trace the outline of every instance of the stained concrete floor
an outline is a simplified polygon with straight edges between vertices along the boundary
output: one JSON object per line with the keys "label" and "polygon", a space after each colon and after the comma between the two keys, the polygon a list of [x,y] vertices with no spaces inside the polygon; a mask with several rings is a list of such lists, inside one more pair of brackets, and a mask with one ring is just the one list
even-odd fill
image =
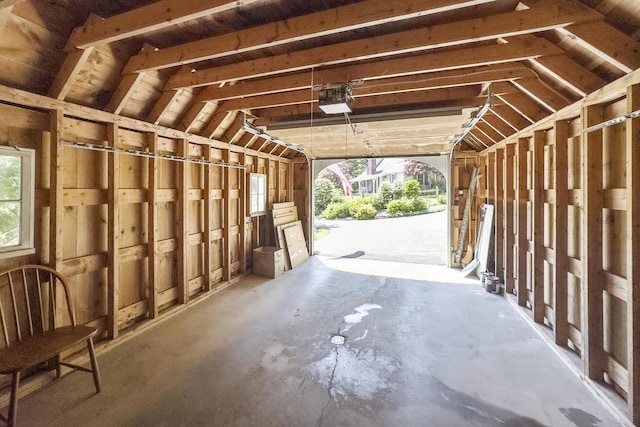
{"label": "stained concrete floor", "polygon": [[[490,294],[474,283],[445,283],[457,277],[443,269],[422,269],[404,264],[312,257],[308,262],[271,282],[252,276],[99,356],[104,390],[96,396],[89,374],[73,373],[19,402],[19,421],[22,426],[456,426],[613,426],[620,425],[504,298]],[[343,346],[330,342],[334,333],[347,338]],[[368,274],[349,272],[349,262]],[[387,272],[391,277],[377,276],[378,272]]]}

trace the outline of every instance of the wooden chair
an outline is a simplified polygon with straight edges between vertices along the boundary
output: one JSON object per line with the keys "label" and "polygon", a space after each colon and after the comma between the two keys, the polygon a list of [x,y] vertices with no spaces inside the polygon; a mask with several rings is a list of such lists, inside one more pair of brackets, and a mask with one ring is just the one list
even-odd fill
{"label": "wooden chair", "polygon": [[[8,416],[0,414],[0,418],[10,426],[16,426],[18,391],[21,373],[27,369],[42,365],[51,360],[55,362],[56,376],[60,378],[62,365],[86,372],[92,372],[96,393],[100,393],[100,377],[93,344],[93,338],[97,332],[97,328],[77,324],[66,279],[54,269],[38,265],[26,265],[8,269],[0,273],[0,319],[4,341],[4,348],[0,348],[0,374],[12,375],[10,402]],[[90,357],[91,369],[60,361],[60,353],[81,342],[86,342]]]}

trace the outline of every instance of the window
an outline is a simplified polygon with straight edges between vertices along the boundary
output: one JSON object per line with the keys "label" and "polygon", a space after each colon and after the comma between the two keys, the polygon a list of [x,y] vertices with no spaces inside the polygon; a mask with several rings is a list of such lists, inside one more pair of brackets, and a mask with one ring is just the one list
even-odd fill
{"label": "window", "polygon": [[250,215],[264,215],[266,212],[266,205],[267,201],[266,198],[267,176],[263,174],[250,173]]}
{"label": "window", "polygon": [[35,253],[33,234],[34,220],[35,151],[30,149],[18,149],[0,146],[0,258],[5,258]]}

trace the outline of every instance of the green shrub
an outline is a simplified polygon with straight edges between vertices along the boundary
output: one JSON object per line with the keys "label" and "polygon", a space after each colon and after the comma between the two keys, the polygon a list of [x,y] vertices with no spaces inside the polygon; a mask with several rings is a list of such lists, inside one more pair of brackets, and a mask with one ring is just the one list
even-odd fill
{"label": "green shrub", "polygon": [[358,209],[356,213],[355,218],[359,220],[365,220],[370,219],[375,217],[377,213],[376,209],[370,204],[362,204]]}
{"label": "green shrub", "polygon": [[410,209],[410,212],[416,212],[423,211],[427,210],[430,204],[428,199],[420,197],[416,197],[409,200],[408,205]]}
{"label": "green shrub", "polygon": [[437,199],[438,203],[441,204],[445,204],[447,203],[446,198],[446,194],[440,194]]}
{"label": "green shrub", "polygon": [[381,195],[377,195],[371,198],[371,203],[374,208],[379,211],[384,210],[387,208],[387,203]]}
{"label": "green shrub", "polygon": [[395,181],[393,185],[393,199],[395,200],[400,199],[405,196],[404,195],[404,184],[399,181]]}
{"label": "green shrub", "polygon": [[417,180],[413,179],[406,181],[404,185],[404,193],[407,198],[411,198],[412,199],[416,198],[420,196],[421,190],[420,184]]}
{"label": "green shrub", "polygon": [[348,204],[350,215],[351,217],[355,217],[360,207],[364,205],[372,205],[372,197],[355,197],[347,199],[346,202]]}
{"label": "green shrub", "polygon": [[409,212],[409,207],[405,199],[398,199],[396,200],[392,200],[387,206],[387,212],[391,215],[395,215],[404,213]]}
{"label": "green shrub", "polygon": [[346,218],[350,217],[349,207],[347,203],[330,203],[322,214],[321,217],[328,219],[339,219]]}
{"label": "green shrub", "polygon": [[379,201],[380,205],[385,209],[390,201],[394,199],[393,192],[393,187],[387,180],[381,183],[378,196],[380,200]]}

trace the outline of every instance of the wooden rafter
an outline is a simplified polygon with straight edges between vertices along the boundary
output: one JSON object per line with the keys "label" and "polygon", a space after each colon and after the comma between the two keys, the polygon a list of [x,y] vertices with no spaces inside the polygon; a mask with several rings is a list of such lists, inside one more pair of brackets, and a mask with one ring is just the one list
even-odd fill
{"label": "wooden rafter", "polygon": [[576,97],[570,97],[555,90],[538,78],[532,77],[517,80],[511,82],[517,87],[521,89],[532,97],[542,102],[554,111],[556,111],[576,101]]}
{"label": "wooden rafter", "polygon": [[83,49],[101,43],[109,43],[176,25],[188,21],[208,16],[254,3],[259,0],[163,0],[96,22],[89,22],[82,26],[74,29],[68,40],[66,50],[76,49]]}
{"label": "wooden rafter", "polygon": [[521,130],[525,128],[531,124],[531,121],[527,119],[515,110],[509,106],[504,104],[500,105],[492,106],[489,113],[493,115],[501,120],[512,128],[517,131]]}
{"label": "wooden rafter", "polygon": [[[147,116],[146,120],[157,125],[160,121],[162,116],[166,111],[175,101],[181,93],[182,89],[176,90],[164,90],[161,95],[159,99],[155,103],[153,107]],[[177,73],[190,73],[190,68],[185,66],[180,69]]]}
{"label": "wooden rafter", "polygon": [[[196,121],[203,113],[207,107],[207,102],[193,102],[186,112],[179,121],[178,128],[188,133]],[[217,102],[216,104],[215,104],[217,109]]]}
{"label": "wooden rafter", "polygon": [[[532,42],[522,43],[513,38],[509,43],[467,48],[444,52],[421,54],[405,58],[387,59],[366,63],[350,65],[339,68],[319,70],[313,74],[315,84],[350,81],[356,79],[367,79],[386,75],[390,77],[402,75],[422,73],[428,71],[441,71],[458,68],[517,61],[547,55],[559,54],[563,51],[546,40],[538,39]],[[259,71],[248,68],[249,61],[240,66],[236,65],[222,66],[200,72],[194,72],[187,76],[177,75],[170,78],[167,84],[167,88],[174,88],[205,85],[227,81],[258,77],[288,71],[294,71],[298,68],[287,68],[275,63],[271,64],[275,68],[271,69],[263,67],[265,71]],[[271,57],[267,62],[272,63]]]}
{"label": "wooden rafter", "polygon": [[[119,115],[132,94],[134,88],[142,79],[145,73],[133,73],[124,75],[120,80],[105,109],[107,111]],[[154,49],[155,48],[146,42],[141,51]]]}
{"label": "wooden rafter", "polygon": [[[387,78],[381,78],[366,80],[362,84],[352,87],[355,95],[368,95],[387,92],[394,92],[485,83],[491,81],[511,80],[533,76],[533,71],[525,66],[520,66],[513,64],[494,64],[471,68],[462,74],[455,70],[442,71]],[[293,92],[305,90],[309,100],[317,98],[317,92],[311,92],[311,72],[305,72],[291,75],[250,81],[234,85],[225,86],[221,88],[210,86],[202,90],[196,100],[200,102],[206,101],[245,98],[273,93],[280,93],[284,96],[295,95]]]}
{"label": "wooden rafter", "polygon": [[570,3],[560,2],[555,7],[533,8],[528,10],[512,12],[407,31],[360,40],[346,42],[325,46],[213,68],[200,70],[188,75],[173,76],[167,86],[174,88],[248,78],[252,78],[334,64],[378,58],[396,54],[403,54],[468,43],[532,33],[564,26],[574,23],[601,19],[601,15],[589,10],[585,11],[574,7],[568,7]]}
{"label": "wooden rafter", "polygon": [[49,96],[57,99],[64,100],[76,79],[85,62],[93,52],[93,46],[86,49],[75,50],[67,54],[62,66],[58,72],[55,79],[49,89]]}
{"label": "wooden rafter", "polygon": [[[489,2],[494,0],[469,0],[465,1],[441,0],[426,2],[418,0],[400,0],[392,2],[385,0],[370,0],[289,19],[285,22],[280,21],[170,47],[156,51],[137,55],[132,57],[125,68],[125,72],[133,72],[150,69],[164,68],[211,59],[233,54],[238,54],[264,48],[272,48],[279,45],[382,24],[409,19],[429,13],[439,13]],[[363,9],[367,9],[368,13],[362,13]]]}
{"label": "wooden rafter", "polygon": [[[510,93],[509,89],[513,87],[511,83],[499,82],[494,85],[496,92],[502,91],[506,94],[498,94],[497,97],[504,102],[532,121],[535,122],[549,115],[549,111],[523,93]],[[506,89],[502,90],[503,85],[507,85]]]}
{"label": "wooden rafter", "polygon": [[218,128],[222,123],[228,115],[227,111],[220,110],[216,110],[216,111],[212,116],[205,128],[199,133],[203,136],[207,138],[212,138]]}
{"label": "wooden rafter", "polygon": [[530,59],[533,63],[542,67],[562,84],[572,89],[581,96],[585,95],[603,87],[607,82],[595,74],[591,72],[564,54],[552,55]]}
{"label": "wooden rafter", "polygon": [[567,27],[563,30],[575,36],[576,41],[591,51],[595,51],[598,55],[624,72],[628,73],[640,67],[640,43],[631,37],[616,29],[609,24],[603,21],[598,21],[594,22],[575,24]]}
{"label": "wooden rafter", "polygon": [[12,14],[13,6],[6,6],[8,7],[0,8],[0,32],[3,30],[11,15]]}

